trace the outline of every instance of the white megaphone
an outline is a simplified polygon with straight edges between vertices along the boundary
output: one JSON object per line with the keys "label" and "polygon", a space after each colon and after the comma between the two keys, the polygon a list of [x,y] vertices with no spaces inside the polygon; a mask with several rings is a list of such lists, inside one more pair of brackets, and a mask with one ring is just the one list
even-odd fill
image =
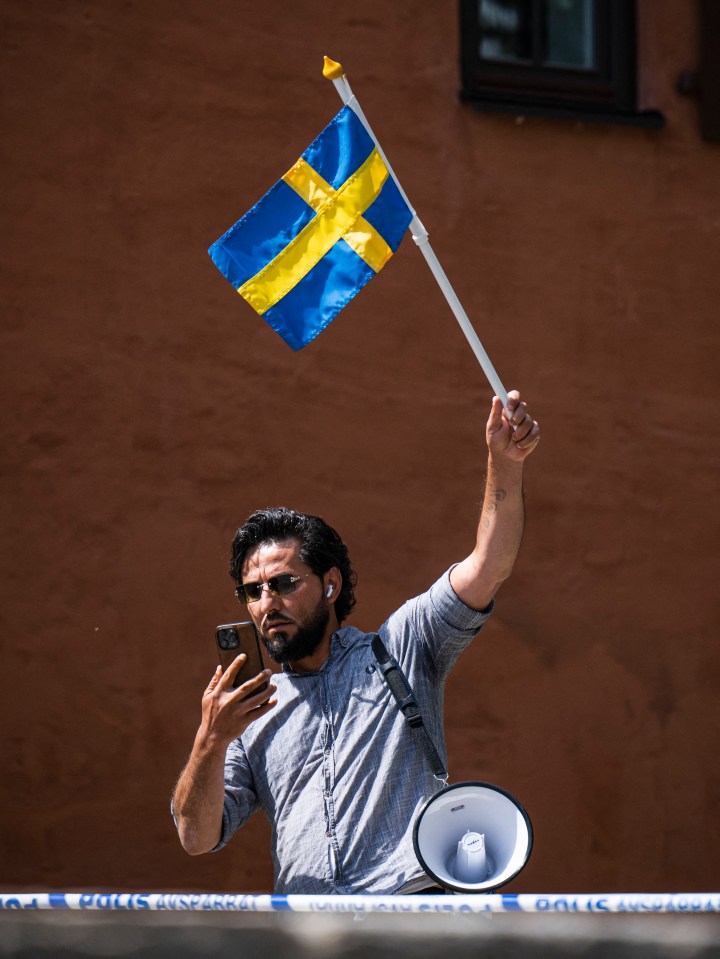
{"label": "white megaphone", "polygon": [[464,782],[447,786],[431,797],[423,806],[414,824],[413,841],[416,855],[425,872],[444,888],[461,893],[484,893],[504,885],[516,876],[526,864],[532,850],[533,838],[531,822],[522,805],[507,792],[496,786],[482,782]]}

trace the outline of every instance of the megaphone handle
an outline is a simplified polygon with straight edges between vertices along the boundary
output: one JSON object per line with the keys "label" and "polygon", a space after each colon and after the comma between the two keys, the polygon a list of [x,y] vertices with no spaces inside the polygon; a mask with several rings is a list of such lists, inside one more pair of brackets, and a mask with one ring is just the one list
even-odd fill
{"label": "megaphone handle", "polygon": [[371,646],[385,681],[389,688],[399,709],[425,752],[434,776],[441,782],[446,784],[448,779],[448,771],[428,733],[420,710],[411,687],[398,663],[388,652],[379,635],[375,633]]}

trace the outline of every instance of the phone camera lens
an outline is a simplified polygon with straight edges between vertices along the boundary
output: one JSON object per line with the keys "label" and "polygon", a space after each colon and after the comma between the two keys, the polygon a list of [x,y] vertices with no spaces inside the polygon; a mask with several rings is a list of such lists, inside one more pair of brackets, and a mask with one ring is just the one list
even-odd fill
{"label": "phone camera lens", "polygon": [[228,629],[223,629],[218,631],[218,644],[223,649],[233,649],[239,645],[239,638],[236,630],[232,628]]}

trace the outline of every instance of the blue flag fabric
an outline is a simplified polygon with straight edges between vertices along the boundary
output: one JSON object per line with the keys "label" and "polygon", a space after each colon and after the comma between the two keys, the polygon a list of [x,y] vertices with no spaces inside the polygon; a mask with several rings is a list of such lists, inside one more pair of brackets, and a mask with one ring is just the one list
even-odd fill
{"label": "blue flag fabric", "polygon": [[413,215],[381,157],[375,143],[351,108],[345,106],[307,149],[293,167],[265,195],[260,201],[208,249],[215,265],[243,297],[294,350],[301,349],[314,339],[377,273],[397,249]]}

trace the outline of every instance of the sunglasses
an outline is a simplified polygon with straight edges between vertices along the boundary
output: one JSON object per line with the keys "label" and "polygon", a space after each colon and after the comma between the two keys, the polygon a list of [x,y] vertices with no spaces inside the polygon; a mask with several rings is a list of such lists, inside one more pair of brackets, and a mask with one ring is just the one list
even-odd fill
{"label": "sunglasses", "polygon": [[297,575],[284,573],[269,578],[266,583],[261,582],[241,584],[236,587],[235,592],[238,600],[244,604],[254,603],[260,599],[265,588],[274,596],[285,596],[295,591],[297,587],[296,583],[312,574]]}

